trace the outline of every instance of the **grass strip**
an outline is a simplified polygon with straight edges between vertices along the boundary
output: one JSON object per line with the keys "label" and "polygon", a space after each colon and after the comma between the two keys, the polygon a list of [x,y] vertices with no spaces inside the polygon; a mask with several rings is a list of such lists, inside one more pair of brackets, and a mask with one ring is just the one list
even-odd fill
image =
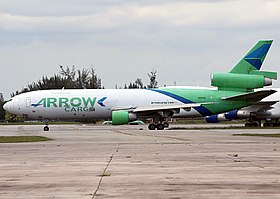
{"label": "grass strip", "polygon": [[[43,122],[0,122],[0,125],[45,125],[45,123]],[[48,122],[49,125],[53,124],[54,125],[66,125],[70,124],[68,125],[73,124],[82,124],[79,122]]]}
{"label": "grass strip", "polygon": [[246,133],[242,134],[233,134],[233,136],[252,136],[267,137],[280,137],[280,133],[270,134],[265,134],[251,133]]}
{"label": "grass strip", "polygon": [[208,127],[204,126],[206,127],[172,127],[167,129],[170,130],[205,130],[226,129],[249,129],[247,130],[253,129],[257,129],[255,130],[262,129],[280,129],[280,127],[252,127],[236,126],[224,126],[218,127],[220,126],[214,127]]}
{"label": "grass strip", "polygon": [[46,141],[53,140],[46,137],[40,136],[0,136],[0,143],[13,143],[30,142],[37,142]]}

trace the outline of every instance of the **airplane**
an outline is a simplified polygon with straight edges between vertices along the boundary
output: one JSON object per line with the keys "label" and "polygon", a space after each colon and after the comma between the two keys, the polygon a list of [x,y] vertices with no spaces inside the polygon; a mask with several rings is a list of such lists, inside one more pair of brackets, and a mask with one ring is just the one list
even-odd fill
{"label": "airplane", "polygon": [[222,121],[226,121],[246,119],[245,127],[261,127],[262,125],[262,120],[264,120],[263,127],[275,127],[280,126],[280,88],[273,88],[273,90],[278,91],[273,94],[265,98],[259,102],[253,105],[239,109],[240,110],[235,110],[224,113],[218,114],[216,115],[206,116],[205,120],[209,123],[217,123]]}
{"label": "airplane", "polygon": [[[273,90],[268,90],[254,91],[254,89],[272,85],[272,80],[277,78],[277,72],[259,71],[272,43],[272,40],[264,40],[259,42],[227,73],[214,73],[211,77],[211,85],[217,89],[198,87],[165,87],[154,89],[76,89],[46,90],[32,91],[15,96],[4,105],[4,109],[13,114],[19,115],[28,118],[47,120],[60,119],[107,119],[112,120],[113,125],[121,125],[140,118],[152,118],[153,122],[148,125],[148,130],[162,130],[169,126],[168,119],[177,117],[182,118],[186,118],[203,117],[230,111],[253,105],[262,99],[276,92]],[[44,131],[49,131],[47,122]]]}

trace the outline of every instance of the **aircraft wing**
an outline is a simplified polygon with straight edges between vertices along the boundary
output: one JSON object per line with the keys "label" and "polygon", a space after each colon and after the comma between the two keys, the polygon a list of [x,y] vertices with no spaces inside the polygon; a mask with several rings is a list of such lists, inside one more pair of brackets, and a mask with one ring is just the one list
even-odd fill
{"label": "aircraft wing", "polygon": [[259,101],[264,98],[278,91],[272,90],[262,90],[260,91],[259,91],[248,93],[238,95],[227,97],[223,97],[222,100],[230,100],[235,101],[239,100],[238,101],[242,100],[247,101]]}
{"label": "aircraft wing", "polygon": [[205,104],[210,104],[208,103],[190,103],[188,104],[178,104],[166,105],[162,105],[144,106],[137,107],[131,112],[138,113],[142,112],[157,111],[166,111],[171,110],[182,109],[187,110],[187,111],[191,109],[191,108],[198,107]]}
{"label": "aircraft wing", "polygon": [[243,110],[250,111],[251,113],[255,112],[254,113],[261,111],[263,112],[269,110],[273,108],[272,106],[278,102],[280,101],[267,101],[263,102],[259,102],[253,105],[246,107],[245,107],[239,110]]}
{"label": "aircraft wing", "polygon": [[116,107],[113,109],[114,111],[119,110],[126,110],[132,113],[134,113],[140,116],[147,116],[156,114],[161,116],[164,117],[169,117],[176,113],[180,113],[180,109],[184,109],[185,111],[189,111],[192,109],[190,108],[200,107],[201,105],[212,104],[212,102],[207,102],[209,103],[197,103],[179,104],[180,103],[165,105],[152,105],[148,106],[130,107]]}

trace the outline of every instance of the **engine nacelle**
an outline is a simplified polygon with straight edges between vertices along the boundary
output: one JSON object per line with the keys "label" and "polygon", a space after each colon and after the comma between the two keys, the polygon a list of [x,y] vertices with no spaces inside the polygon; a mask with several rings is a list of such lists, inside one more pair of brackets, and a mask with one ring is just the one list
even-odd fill
{"label": "engine nacelle", "polygon": [[238,119],[244,119],[249,117],[250,116],[250,112],[248,111],[238,110],[235,110],[225,113],[225,118],[229,120]]}
{"label": "engine nacelle", "polygon": [[128,122],[136,120],[137,118],[136,114],[130,113],[128,111],[124,111],[120,110],[121,111],[112,111],[112,124],[114,125],[118,125],[127,124]]}
{"label": "engine nacelle", "polygon": [[245,74],[225,73],[213,73],[211,77],[211,85],[220,88],[218,89],[229,88],[234,88],[248,90],[248,89],[263,88],[261,87],[272,85],[272,79],[268,78],[265,77],[261,75]]}
{"label": "engine nacelle", "polygon": [[205,119],[207,123],[217,123],[222,121],[226,121],[228,119],[225,118],[225,114],[217,114],[219,115],[215,115],[207,116]]}
{"label": "engine nacelle", "polygon": [[222,114],[207,116],[205,119],[207,123],[218,123],[218,122],[231,120],[238,119],[244,119],[249,117],[250,116],[250,112],[249,111],[239,110],[235,110]]}
{"label": "engine nacelle", "polygon": [[225,118],[229,120],[235,119],[239,119],[238,118],[237,114],[238,110],[235,110],[225,113]]}

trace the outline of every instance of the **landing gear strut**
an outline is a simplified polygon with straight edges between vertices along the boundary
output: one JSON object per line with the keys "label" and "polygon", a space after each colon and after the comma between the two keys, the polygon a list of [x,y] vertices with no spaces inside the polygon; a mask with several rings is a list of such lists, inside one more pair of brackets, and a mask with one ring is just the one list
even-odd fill
{"label": "landing gear strut", "polygon": [[169,126],[168,119],[170,119],[172,115],[170,115],[162,113],[163,114],[153,115],[155,116],[151,119],[153,119],[153,123],[149,124],[148,127],[149,130],[164,130],[164,128],[168,128]]}

